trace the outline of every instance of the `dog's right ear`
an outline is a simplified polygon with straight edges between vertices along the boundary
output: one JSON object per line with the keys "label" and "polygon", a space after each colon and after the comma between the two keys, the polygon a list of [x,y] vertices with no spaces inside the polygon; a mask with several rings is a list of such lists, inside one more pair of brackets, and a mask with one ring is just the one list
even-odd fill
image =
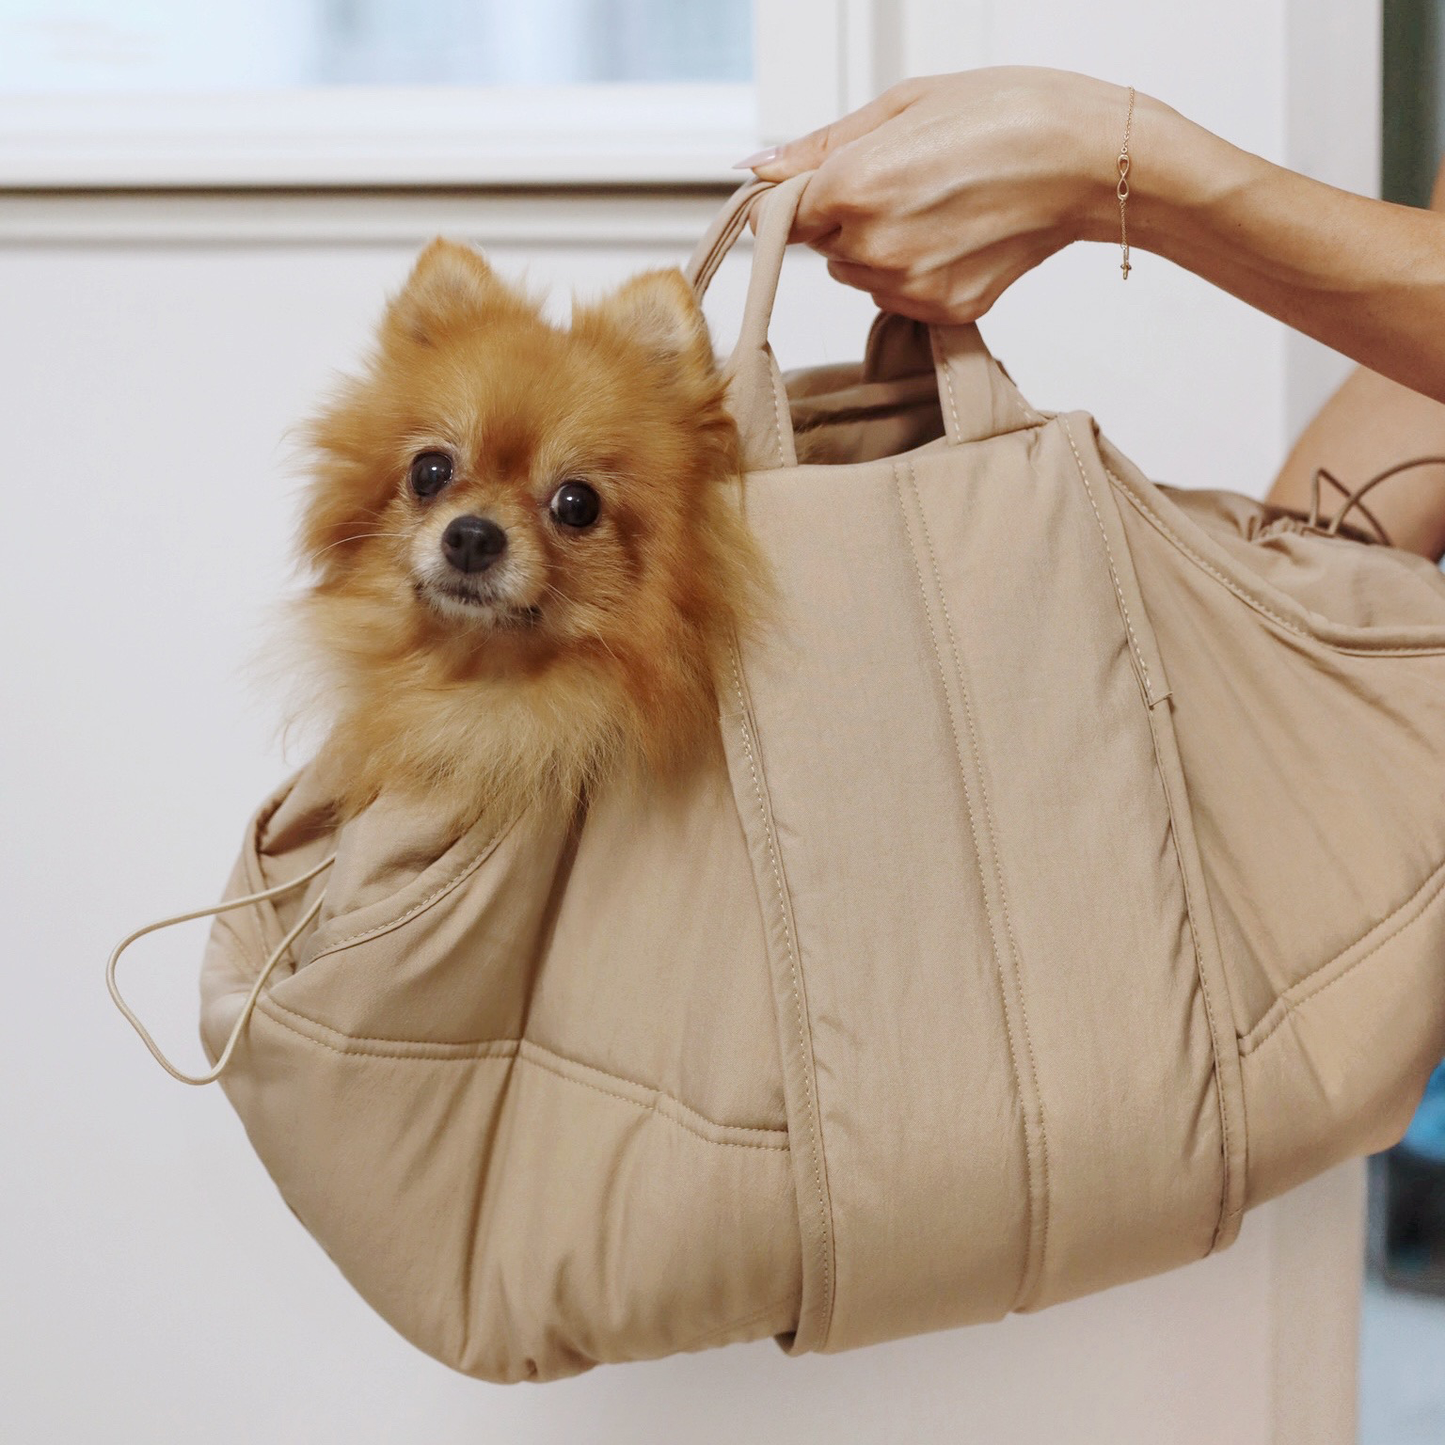
{"label": "dog's right ear", "polygon": [[384,322],[384,332],[424,345],[434,344],[440,334],[459,324],[474,323],[480,316],[508,302],[516,304],[518,299],[496,276],[480,252],[466,244],[438,237],[423,250],[401,292],[390,302]]}

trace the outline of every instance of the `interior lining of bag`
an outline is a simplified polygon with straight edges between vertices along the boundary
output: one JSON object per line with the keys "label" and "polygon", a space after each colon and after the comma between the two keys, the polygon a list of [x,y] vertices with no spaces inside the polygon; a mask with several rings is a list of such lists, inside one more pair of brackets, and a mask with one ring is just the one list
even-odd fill
{"label": "interior lining of bag", "polygon": [[[790,373],[784,379],[799,465],[853,465],[901,456],[944,438],[946,431],[936,375],[932,370],[881,381],[866,378],[861,362]],[[872,423],[896,422],[910,420],[911,443],[900,452],[869,445],[870,435],[857,429]],[[830,456],[830,432],[844,432],[835,455]]]}
{"label": "interior lining of bag", "polygon": [[[794,407],[792,411],[792,424],[796,436],[816,433],[833,425],[853,425],[864,422],[891,419],[917,412],[920,416],[920,422],[937,423],[936,438],[944,435],[941,411],[935,407],[930,409],[913,401],[880,402],[843,402],[825,409]],[[854,458],[852,464],[864,459]],[[866,460],[888,459],[884,457]]]}

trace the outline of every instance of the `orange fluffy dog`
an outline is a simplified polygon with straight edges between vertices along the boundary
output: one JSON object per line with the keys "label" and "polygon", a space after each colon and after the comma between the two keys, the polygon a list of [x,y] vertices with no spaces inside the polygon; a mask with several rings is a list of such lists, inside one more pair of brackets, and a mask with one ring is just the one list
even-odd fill
{"label": "orange fluffy dog", "polygon": [[382,321],[376,354],[308,430],[315,463],[301,543],[315,580],[301,602],[304,635],[323,668],[319,693],[331,716],[322,760],[344,819],[387,792],[416,796],[462,827],[486,817],[499,826],[529,803],[568,807],[617,772],[663,781],[694,763],[716,734],[716,693],[735,634],[753,619],[763,586],[757,552],[738,511],[739,448],[702,316],[679,271],[645,273],[597,305],[575,309],[570,331],[547,323],[533,302],[501,282],[474,249],[439,239],[428,247]]}

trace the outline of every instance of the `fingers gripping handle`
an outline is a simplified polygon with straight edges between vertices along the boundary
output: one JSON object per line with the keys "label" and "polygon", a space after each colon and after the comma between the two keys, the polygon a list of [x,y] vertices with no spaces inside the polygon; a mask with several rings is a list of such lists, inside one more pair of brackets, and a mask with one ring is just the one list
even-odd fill
{"label": "fingers gripping handle", "polygon": [[[758,215],[752,268],[739,338],[725,369],[729,390],[729,404],[742,434],[745,462],[750,470],[797,464],[786,392],[768,341],[768,330],[789,235],[811,173],[806,172],[778,184],[755,180],[744,184],[727,202],[694,252],[684,272],[701,299],[727,252],[738,241],[754,210]],[[952,444],[969,443],[1040,422],[1043,416],[1030,407],[988,350],[975,324],[929,327],[946,436]]]}

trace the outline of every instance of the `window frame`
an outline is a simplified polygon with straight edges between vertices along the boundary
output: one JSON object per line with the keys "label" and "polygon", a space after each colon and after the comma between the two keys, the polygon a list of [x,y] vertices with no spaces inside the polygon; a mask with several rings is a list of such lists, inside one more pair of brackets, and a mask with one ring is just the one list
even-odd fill
{"label": "window frame", "polygon": [[339,187],[546,184],[674,183],[716,179],[756,138],[752,85],[699,84],[532,87],[324,87],[219,94],[14,96],[0,99],[0,188],[91,188]]}

